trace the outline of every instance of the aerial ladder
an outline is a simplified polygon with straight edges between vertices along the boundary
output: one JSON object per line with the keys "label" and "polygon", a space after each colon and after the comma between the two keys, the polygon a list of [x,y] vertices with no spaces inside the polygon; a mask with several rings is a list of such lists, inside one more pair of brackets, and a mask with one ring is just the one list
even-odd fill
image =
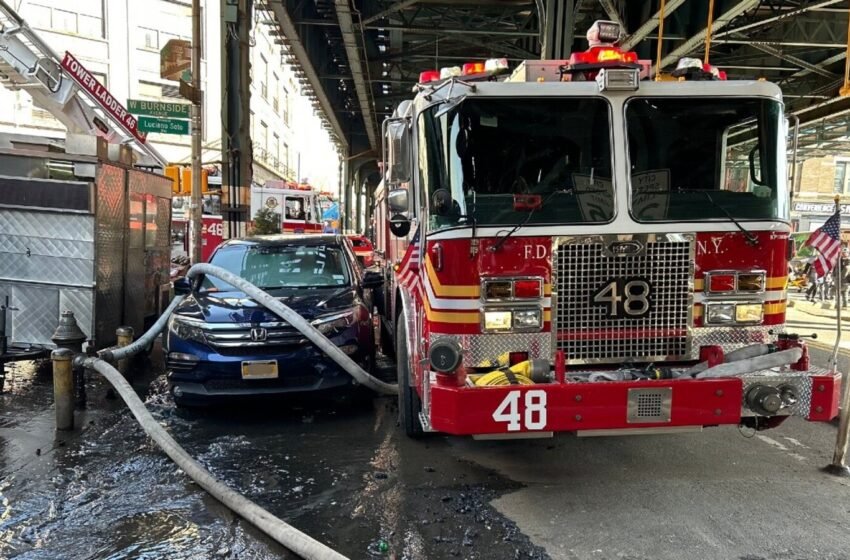
{"label": "aerial ladder", "polygon": [[17,13],[5,0],[0,0],[0,83],[13,91],[24,90],[31,96],[35,104],[48,111],[66,127],[69,133],[98,136],[113,144],[130,144],[140,152],[152,158],[154,166],[164,167],[166,160],[155,148],[137,137],[119,121],[102,108],[92,93],[81,87],[66,73],[61,63],[62,59]]}

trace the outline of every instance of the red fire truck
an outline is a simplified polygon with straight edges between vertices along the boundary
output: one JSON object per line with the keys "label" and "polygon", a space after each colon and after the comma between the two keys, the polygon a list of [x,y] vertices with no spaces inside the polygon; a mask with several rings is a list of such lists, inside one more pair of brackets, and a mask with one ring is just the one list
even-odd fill
{"label": "red fire truck", "polygon": [[826,422],[838,415],[839,374],[810,365],[802,335],[784,330],[790,228],[786,160],[787,123],[779,87],[763,81],[728,81],[715,69],[691,58],[681,61],[672,81],[640,80],[647,69],[633,53],[620,51],[616,24],[597,21],[588,36],[594,46],[566,61],[527,61],[508,76],[501,60],[423,73],[414,100],[404,102],[383,126],[386,179],[378,191],[376,232],[377,254],[386,258],[388,280],[381,310],[385,333],[393,336],[399,374],[401,419],[410,436],[432,431],[486,438],[547,436],[563,430],[585,435],[675,432],[726,424],[770,429],[791,415]]}
{"label": "red fire truck", "polygon": [[251,192],[251,212],[252,218],[262,208],[270,209],[280,216],[281,232],[286,233],[321,233],[323,228],[322,221],[322,213],[319,206],[317,193],[309,184],[278,180],[269,180],[263,185],[252,185]]}

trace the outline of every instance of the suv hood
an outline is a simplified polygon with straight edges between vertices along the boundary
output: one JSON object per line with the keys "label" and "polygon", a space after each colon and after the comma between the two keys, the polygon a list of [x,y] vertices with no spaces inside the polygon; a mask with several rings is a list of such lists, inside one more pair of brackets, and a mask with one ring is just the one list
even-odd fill
{"label": "suv hood", "polygon": [[[231,291],[229,292],[203,292],[191,294],[176,308],[175,313],[184,316],[190,317],[210,323],[252,323],[282,321],[282,319],[266,309],[242,292]],[[332,287],[319,289],[284,289],[268,290],[268,293],[308,320],[330,313],[351,308],[356,300],[356,293],[351,287],[339,288]]]}

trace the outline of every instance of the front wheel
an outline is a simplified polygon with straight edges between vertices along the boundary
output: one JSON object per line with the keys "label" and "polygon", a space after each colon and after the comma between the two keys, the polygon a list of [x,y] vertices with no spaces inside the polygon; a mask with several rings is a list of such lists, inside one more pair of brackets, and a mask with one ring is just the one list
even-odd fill
{"label": "front wheel", "polygon": [[422,410],[422,404],[419,395],[411,385],[411,374],[409,367],[406,328],[404,317],[400,315],[397,320],[396,352],[397,360],[399,391],[398,395],[399,401],[400,422],[407,436],[414,438],[421,438],[425,434],[419,417]]}

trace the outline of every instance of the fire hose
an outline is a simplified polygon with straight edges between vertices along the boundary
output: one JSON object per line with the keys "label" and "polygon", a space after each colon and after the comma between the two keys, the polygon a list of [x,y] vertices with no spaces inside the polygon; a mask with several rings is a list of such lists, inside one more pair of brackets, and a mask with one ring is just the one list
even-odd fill
{"label": "fire hose", "polygon": [[[169,317],[184,297],[177,296],[151,328],[133,343],[125,347],[107,349],[99,352],[97,357],[82,359],[82,365],[99,373],[108,381],[122,398],[147,435],[194,481],[221,502],[285,547],[308,560],[347,560],[346,557],[288,524],[218,480],[205,468],[188,454],[166,431],[149,412],[132,387],[110,363],[130,357],[149,346],[166,325]],[[254,285],[223,269],[207,264],[196,264],[187,272],[189,278],[205,275],[214,276],[239,289],[296,328],[341,366],[360,383],[376,391],[387,394],[397,394],[398,386],[375,378],[365,371],[297,313]]]}
{"label": "fire hose", "polygon": [[725,355],[723,363],[710,367],[708,362],[702,362],[697,364],[690,369],[682,373],[679,377],[694,377],[698,379],[718,377],[726,377],[748,373],[753,371],[788,365],[797,362],[802,354],[802,350],[798,348],[793,348],[777,352],[775,346],[770,344],[754,344],[731,351]]}

